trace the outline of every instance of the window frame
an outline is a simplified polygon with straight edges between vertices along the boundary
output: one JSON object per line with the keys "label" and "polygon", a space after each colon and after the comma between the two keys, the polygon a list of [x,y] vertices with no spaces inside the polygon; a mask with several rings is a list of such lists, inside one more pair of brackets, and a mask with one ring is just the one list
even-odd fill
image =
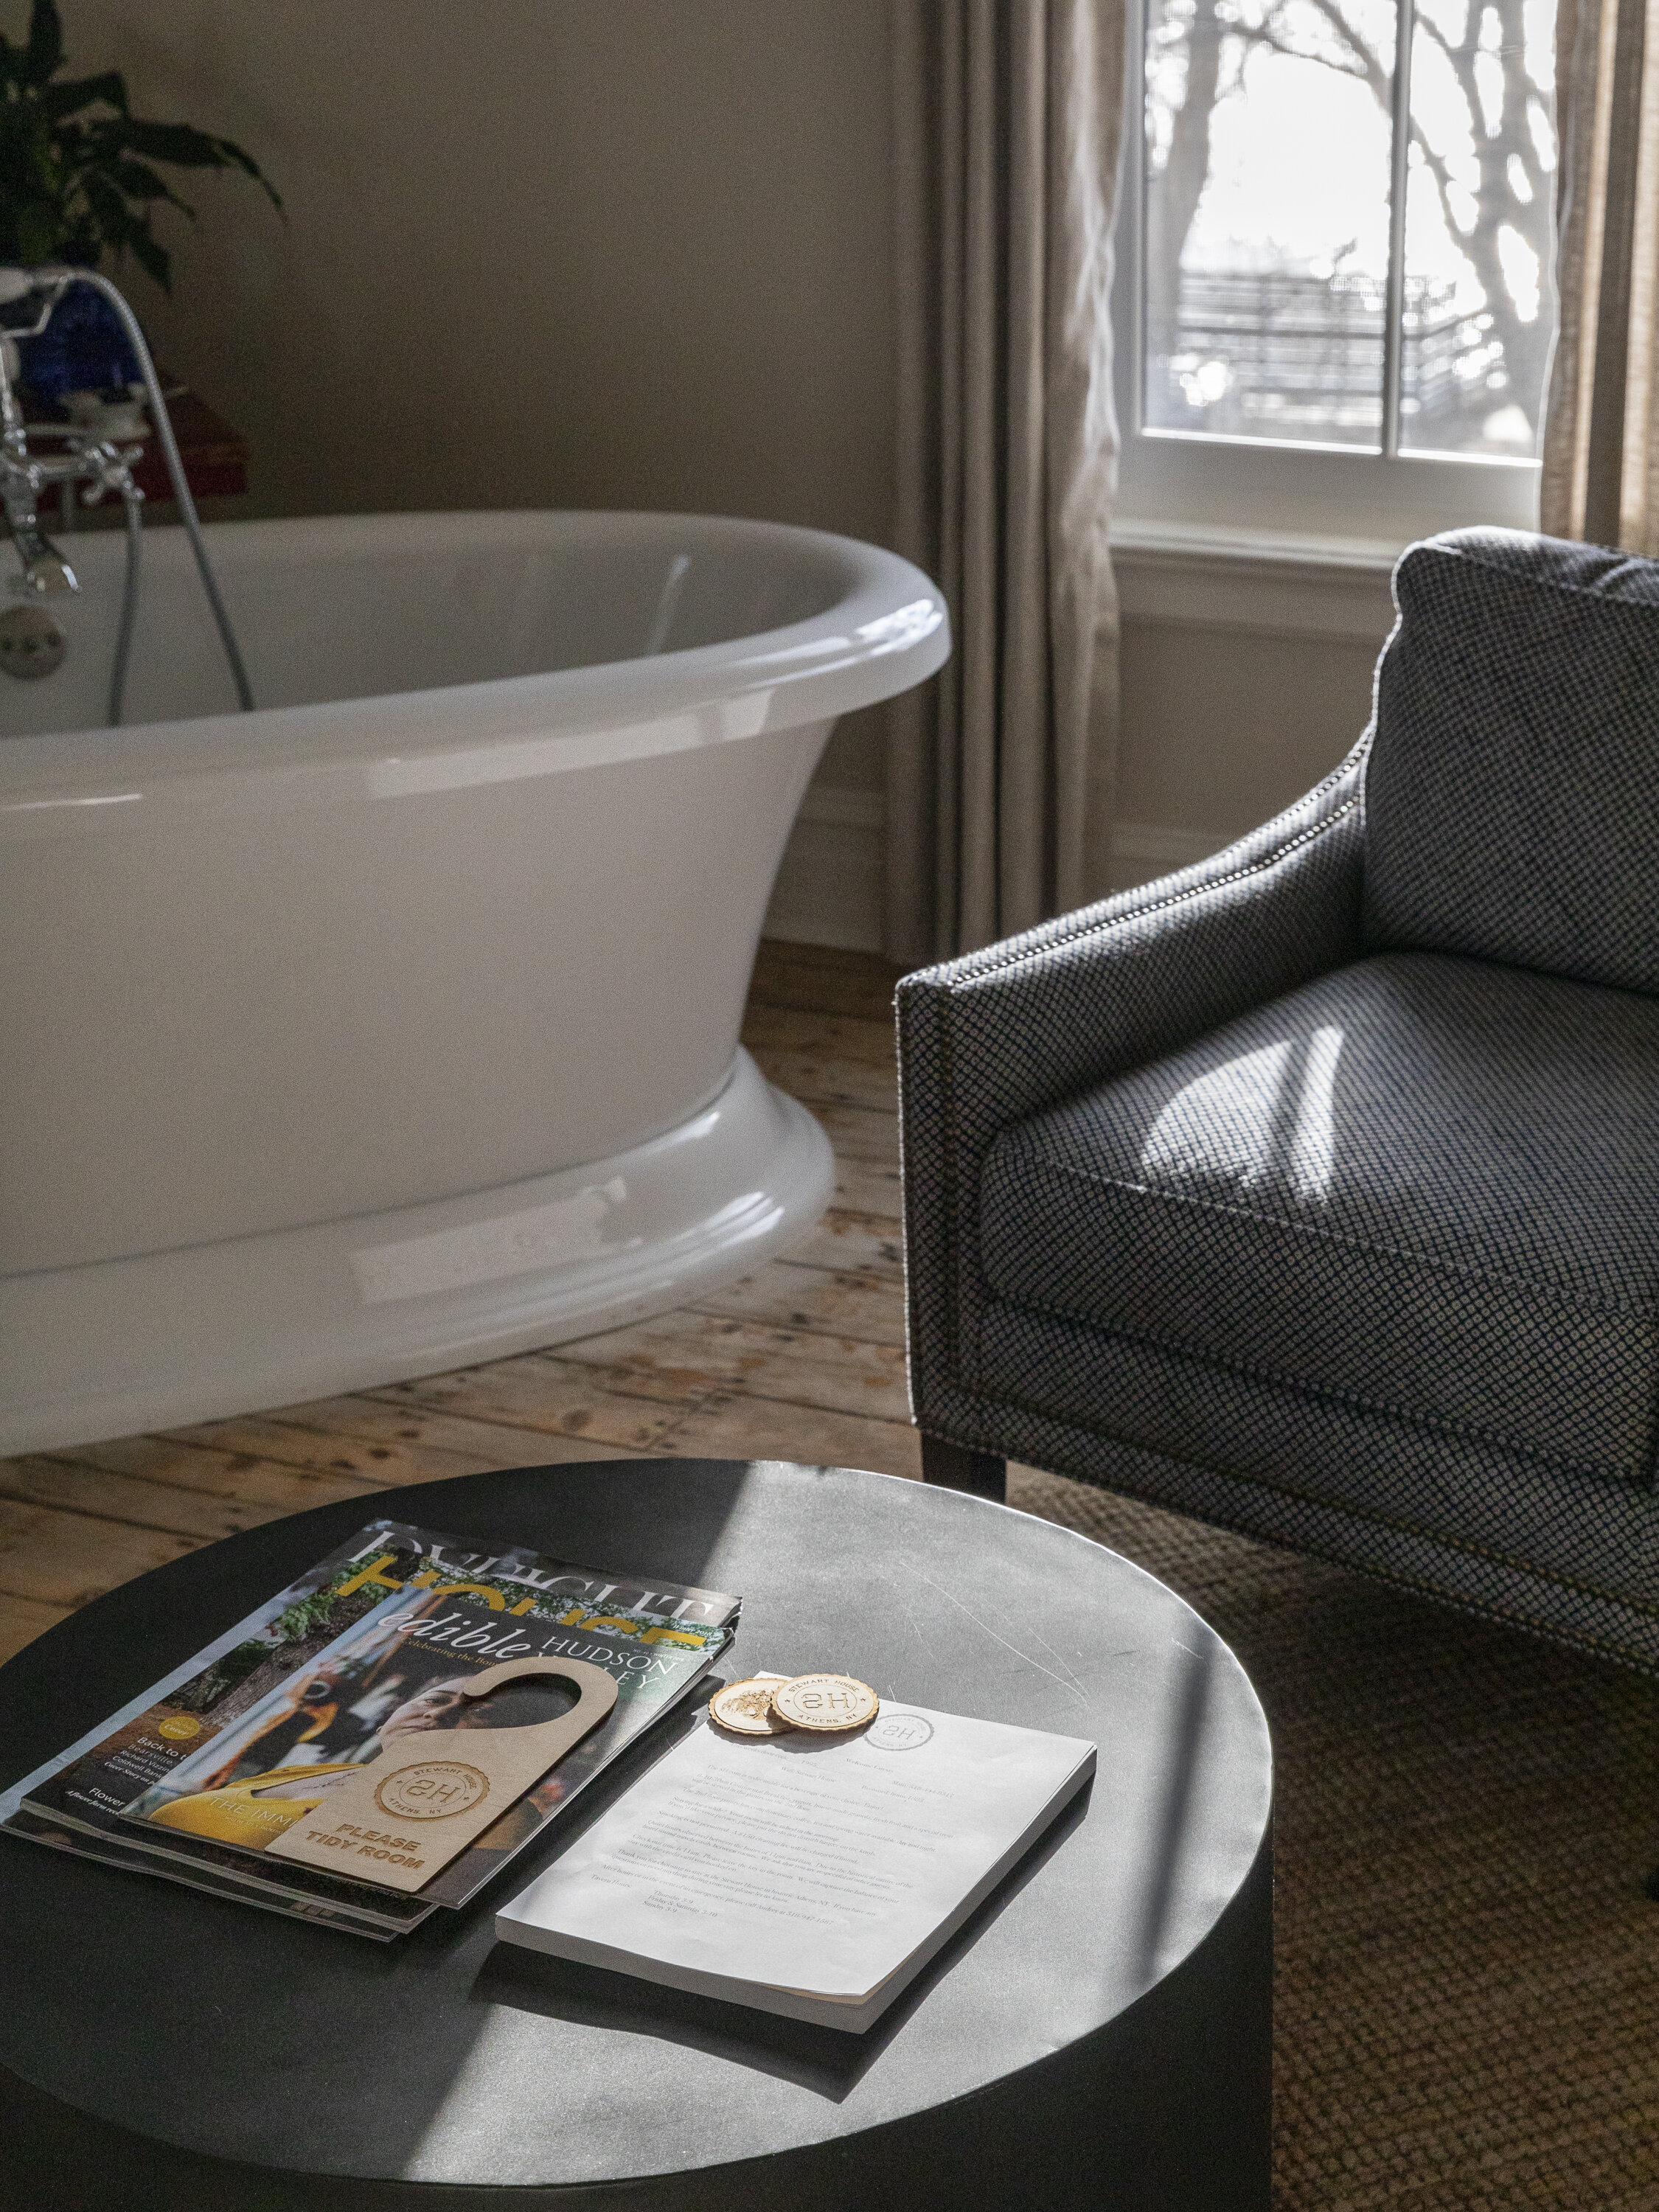
{"label": "window frame", "polygon": [[[1534,531],[1538,525],[1540,464],[1501,458],[1430,456],[1148,428],[1144,421],[1145,371],[1146,49],[1149,0],[1127,0],[1124,132],[1112,298],[1115,399],[1121,440],[1117,508],[1127,528],[1137,523],[1200,534],[1207,529],[1330,542],[1403,544],[1441,530],[1479,523]],[[1407,73],[1413,0],[1395,0]],[[1391,287],[1399,282],[1400,218],[1391,213]],[[1390,198],[1403,184],[1404,162],[1395,159]],[[1551,280],[1543,295],[1553,316],[1557,297]],[[1403,144],[1396,119],[1395,155]]]}

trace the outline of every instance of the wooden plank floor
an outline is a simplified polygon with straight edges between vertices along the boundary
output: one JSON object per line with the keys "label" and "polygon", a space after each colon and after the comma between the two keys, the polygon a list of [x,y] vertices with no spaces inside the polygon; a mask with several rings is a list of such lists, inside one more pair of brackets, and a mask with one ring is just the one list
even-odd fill
{"label": "wooden plank floor", "polygon": [[786,1255],[680,1310],[577,1343],[331,1400],[0,1462],[0,1658],[8,1656],[70,1611],[121,1582],[222,1536],[294,1511],[404,1482],[559,1460],[653,1455],[793,1458],[916,1475],[918,1443],[906,1413],[891,988],[896,972],[870,956],[768,943],[757,966],[744,1040],[769,1078],[811,1107],[832,1138],[839,1169],[833,1210]]}

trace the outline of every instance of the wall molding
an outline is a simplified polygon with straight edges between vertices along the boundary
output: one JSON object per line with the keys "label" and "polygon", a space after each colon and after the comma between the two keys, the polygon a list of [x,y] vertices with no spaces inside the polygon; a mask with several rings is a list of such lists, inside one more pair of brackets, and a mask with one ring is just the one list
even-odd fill
{"label": "wall molding", "polygon": [[1121,518],[1111,529],[1112,550],[1121,613],[1126,621],[1295,637],[1339,637],[1380,646],[1393,624],[1394,612],[1389,579],[1401,547],[1384,541],[1316,538],[1276,532],[1204,528]]}
{"label": "wall molding", "polygon": [[[763,930],[768,937],[855,951],[881,951],[886,802],[880,790],[823,784],[808,788],[789,841]],[[1112,840],[1111,890],[1128,890],[1206,858],[1229,840],[1164,825],[1125,823],[1116,825]]]}

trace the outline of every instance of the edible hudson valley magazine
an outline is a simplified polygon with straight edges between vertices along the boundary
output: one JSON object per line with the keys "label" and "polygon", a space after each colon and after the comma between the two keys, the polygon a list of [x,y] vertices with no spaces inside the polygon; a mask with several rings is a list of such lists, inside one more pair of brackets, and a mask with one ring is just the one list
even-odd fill
{"label": "edible hudson valley magazine", "polygon": [[[501,1550],[391,1521],[377,1521],[0,1799],[0,1829],[30,1840],[384,1941],[416,1924],[438,1906],[461,1906],[625,1747],[678,1701],[715,1661],[736,1629],[738,1597],[583,1567],[526,1550]],[[613,1675],[619,1691],[611,1714],[477,1838],[411,1895],[375,1887],[372,1840],[354,1875],[326,1873],[264,1856],[267,1846],[362,1765],[417,1732],[535,1724],[572,1701],[564,1686],[531,1679],[469,1699],[462,1693],[469,1676],[511,1659],[579,1658]]]}

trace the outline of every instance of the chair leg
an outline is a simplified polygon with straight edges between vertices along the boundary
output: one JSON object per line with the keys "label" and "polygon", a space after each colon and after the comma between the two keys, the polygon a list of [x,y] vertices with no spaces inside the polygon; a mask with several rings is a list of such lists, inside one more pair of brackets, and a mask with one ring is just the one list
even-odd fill
{"label": "chair leg", "polygon": [[929,1484],[948,1486],[1000,1503],[1006,1502],[1006,1464],[1004,1457],[958,1446],[923,1431],[921,1437],[923,1480]]}

